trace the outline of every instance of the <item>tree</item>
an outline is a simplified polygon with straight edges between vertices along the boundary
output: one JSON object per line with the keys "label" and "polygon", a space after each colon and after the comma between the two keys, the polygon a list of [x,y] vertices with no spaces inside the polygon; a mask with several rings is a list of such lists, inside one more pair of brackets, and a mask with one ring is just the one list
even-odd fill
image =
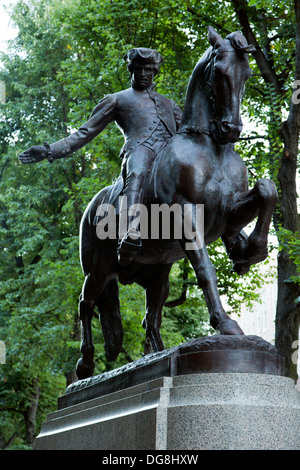
{"label": "tree", "polygon": [[[57,278],[63,260],[58,255],[66,244],[66,239],[70,233],[70,225],[60,215],[67,198],[66,183],[74,171],[71,164],[64,165],[58,175],[46,168],[41,168],[38,177],[19,166],[17,155],[22,145],[29,145],[33,138],[40,140],[65,132],[65,106],[54,106],[54,102],[65,103],[64,88],[55,80],[57,64],[68,54],[63,40],[55,41],[54,25],[41,37],[41,32],[46,22],[37,9],[34,17],[25,3],[16,6],[15,17],[21,31],[15,48],[26,51],[26,56],[22,59],[15,53],[5,59],[6,66],[1,72],[1,79],[6,82],[7,102],[1,109],[1,157],[0,236],[2,249],[0,257],[1,269],[1,299],[0,303],[1,321],[1,335],[7,347],[7,363],[1,369],[1,430],[3,446],[21,444],[32,445],[36,432],[36,414],[39,402],[41,407],[55,397],[51,389],[55,383],[55,392],[63,391],[61,381],[51,375],[64,355],[67,375],[67,355],[72,356],[72,348],[65,348],[71,335],[71,319],[67,325],[59,308],[63,300],[56,295],[58,288],[51,286],[52,278]],[[77,324],[76,314],[72,312],[69,317]],[[25,438],[20,442],[22,433]],[[13,433],[7,433],[12,427]],[[44,122],[41,127],[37,122]],[[64,353],[60,348],[63,343]]]}
{"label": "tree", "polygon": [[276,318],[276,346],[279,352],[285,358],[287,375],[296,379],[297,375],[296,365],[292,360],[291,348],[294,341],[298,339],[300,319],[300,310],[299,297],[300,293],[299,270],[299,262],[290,255],[293,250],[294,242],[289,245],[287,235],[295,237],[295,241],[299,240],[300,220],[297,210],[297,197],[296,180],[300,125],[300,106],[292,98],[292,81],[300,79],[300,5],[298,1],[292,2],[252,1],[248,4],[243,0],[234,0],[233,4],[245,36],[257,48],[254,57],[264,83],[264,95],[270,99],[269,109],[268,135],[270,144],[269,163],[270,173],[277,182],[279,197],[278,207],[274,214],[274,222],[280,245],[280,249],[278,257],[278,296]]}
{"label": "tree", "polygon": [[187,8],[193,17],[191,28],[195,36],[201,35],[206,24],[213,24],[224,36],[232,30],[241,29],[248,42],[256,47],[256,51],[253,55],[252,67],[254,72],[247,86],[244,111],[250,122],[255,122],[257,127],[262,132],[255,132],[241,140],[240,151],[250,171],[250,179],[255,180],[263,176],[270,177],[277,185],[279,200],[273,219],[279,246],[278,263],[278,297],[276,317],[276,346],[280,354],[285,358],[287,375],[297,379],[296,365],[292,360],[292,346],[298,338],[300,315],[299,297],[300,293],[299,270],[299,215],[297,211],[297,200],[296,179],[299,141],[299,104],[292,100],[293,82],[299,80],[299,59],[300,55],[299,32],[299,1],[275,2],[271,0],[233,0],[222,2],[220,9],[218,2],[211,2],[200,9],[191,5]]}

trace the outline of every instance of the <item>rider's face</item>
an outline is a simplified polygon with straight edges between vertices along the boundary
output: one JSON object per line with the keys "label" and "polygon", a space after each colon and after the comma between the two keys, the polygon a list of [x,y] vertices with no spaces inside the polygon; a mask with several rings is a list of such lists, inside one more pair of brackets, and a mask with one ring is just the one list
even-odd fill
{"label": "rider's face", "polygon": [[134,66],[134,67],[131,78],[134,85],[141,89],[145,89],[150,87],[152,85],[154,77],[154,68],[152,64],[138,64]]}

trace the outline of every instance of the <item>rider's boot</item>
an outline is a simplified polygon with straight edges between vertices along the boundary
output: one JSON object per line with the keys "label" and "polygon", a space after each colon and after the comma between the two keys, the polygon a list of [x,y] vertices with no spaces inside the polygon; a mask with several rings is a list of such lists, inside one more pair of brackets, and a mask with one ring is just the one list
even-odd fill
{"label": "rider's boot", "polygon": [[117,252],[119,265],[126,266],[130,265],[134,257],[140,250],[142,246],[139,224],[134,223],[137,217],[136,213],[137,211],[137,204],[141,204],[140,192],[131,190],[133,191],[128,191],[121,197],[119,213],[119,243]]}

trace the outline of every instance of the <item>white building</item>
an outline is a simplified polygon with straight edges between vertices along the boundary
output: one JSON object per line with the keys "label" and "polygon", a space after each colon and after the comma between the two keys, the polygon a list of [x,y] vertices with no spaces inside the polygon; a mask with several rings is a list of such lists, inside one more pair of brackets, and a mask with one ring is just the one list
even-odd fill
{"label": "white building", "polygon": [[244,307],[241,310],[240,316],[232,316],[232,318],[236,319],[242,329],[246,335],[256,335],[273,344],[275,341],[275,320],[277,296],[277,283],[275,279],[274,283],[265,285],[261,291],[260,297],[262,302],[255,302],[251,309]]}
{"label": "white building", "polygon": [[[260,296],[261,302],[255,302],[250,310],[242,307],[240,316],[234,315],[230,316],[235,319],[246,335],[256,335],[273,344],[275,343],[275,322],[277,298],[277,279],[274,279],[274,282],[267,284],[262,288]],[[298,342],[292,345],[291,346],[291,354],[296,361],[298,357],[298,379],[297,386],[300,392],[300,354],[297,354],[300,348],[300,326],[299,328]],[[276,263],[276,258],[274,257],[274,263]]]}

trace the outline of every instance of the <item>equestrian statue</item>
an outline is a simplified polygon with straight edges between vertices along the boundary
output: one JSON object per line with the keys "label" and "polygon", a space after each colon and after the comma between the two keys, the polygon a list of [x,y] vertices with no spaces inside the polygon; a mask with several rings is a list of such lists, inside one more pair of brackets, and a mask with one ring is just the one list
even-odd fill
{"label": "equestrian statue", "polygon": [[[82,328],[81,356],[77,365],[77,377],[82,379],[92,376],[95,367],[91,322],[97,305],[105,343],[105,352],[108,360],[115,360],[122,348],[123,332],[117,283],[127,284],[136,283],[145,288],[146,308],[143,326],[154,353],[163,350],[164,346],[160,333],[162,310],[169,293],[169,272],[174,262],[187,257],[192,265],[206,301],[212,327],[222,335],[244,335],[238,323],[230,318],[222,306],[218,290],[216,273],[207,252],[207,245],[221,238],[236,273],[242,275],[248,272],[251,266],[264,260],[268,256],[267,245],[269,228],[277,196],[275,184],[269,179],[259,179],[253,188],[249,190],[247,169],[234,149],[234,143],[238,140],[242,130],[240,107],[246,81],[251,75],[248,54],[255,51],[240,32],[231,33],[224,39],[210,26],[207,33],[210,45],[195,67],[188,83],[183,113],[175,103],[154,91],[153,81],[163,60],[157,51],[144,48],[131,49],[125,56],[131,76],[131,88],[104,97],[95,108],[90,118],[77,132],[55,143],[32,147],[20,155],[21,163],[34,163],[48,158],[49,162],[69,155],[95,138],[113,120],[123,132],[125,142],[121,151],[122,163],[121,175],[115,184],[101,190],[90,202],[83,215],[80,230],[80,257],[85,279],[79,301],[79,312]],[[149,227],[154,224],[149,215],[154,205],[181,208],[170,220],[172,227],[182,226],[181,237],[169,236],[144,237],[133,207],[146,207]],[[99,225],[105,218],[109,207],[115,208],[117,227],[123,226],[117,237],[99,236]],[[248,237],[242,229],[257,217],[256,225]],[[196,216],[202,210],[202,219]]]}

